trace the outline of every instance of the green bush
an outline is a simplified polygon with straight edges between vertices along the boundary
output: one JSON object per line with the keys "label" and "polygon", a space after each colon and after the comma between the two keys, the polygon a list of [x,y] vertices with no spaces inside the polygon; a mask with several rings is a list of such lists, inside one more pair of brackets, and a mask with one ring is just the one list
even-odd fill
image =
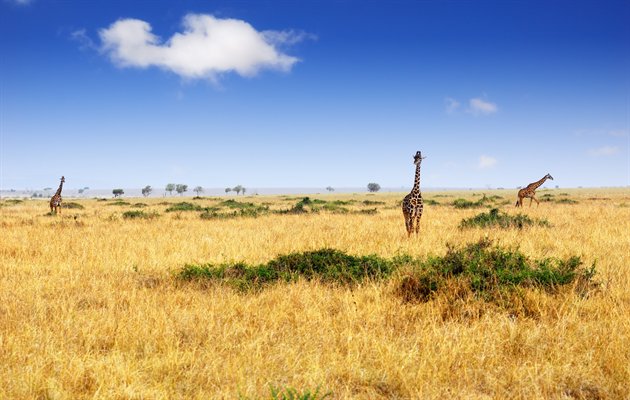
{"label": "green bush", "polygon": [[264,264],[250,265],[241,262],[232,264],[224,264],[216,266],[211,264],[200,265],[188,264],[178,272],[177,277],[182,280],[188,281],[195,280],[218,280],[240,289],[259,288],[266,284],[279,281],[291,282],[301,278],[308,280],[316,279],[323,282],[350,285],[366,279],[379,279],[390,275],[394,269],[394,262],[374,255],[364,256],[352,256],[338,250],[330,249],[293,253],[282,255]]}
{"label": "green bush", "polygon": [[62,207],[68,209],[84,209],[84,206],[78,203],[74,202],[64,202],[63,204],[62,202]]}
{"label": "green bush", "polygon": [[203,209],[201,206],[186,202],[180,202],[172,205],[165,210],[167,212],[192,211],[202,211]]}
{"label": "green bush", "polygon": [[[485,238],[476,243],[457,249],[450,245],[445,256],[430,257],[425,261],[417,264],[400,279],[397,291],[406,301],[427,301],[441,291],[448,290],[454,286],[477,295],[488,301],[500,301],[503,294],[517,288],[536,287],[549,291],[553,291],[562,285],[567,285],[579,280],[581,288],[593,284],[592,279],[595,274],[595,264],[588,268],[582,267],[581,257],[573,256],[566,259],[547,258],[532,260],[516,249],[503,248],[499,246],[492,246],[492,242]],[[457,280],[457,286],[452,282]]]}
{"label": "green bush", "polygon": [[145,213],[144,211],[138,210],[135,210],[131,211],[127,211],[122,214],[123,218],[128,219],[152,219],[157,217],[160,215],[157,213]]}
{"label": "green bush", "polygon": [[547,220],[533,220],[527,216],[522,214],[518,214],[514,216],[510,215],[495,208],[493,208],[487,213],[482,213],[470,218],[464,219],[460,222],[459,229],[476,227],[485,228],[489,227],[510,228],[516,228],[521,229],[524,227],[533,225],[546,226],[551,226]]}
{"label": "green bush", "polygon": [[109,206],[123,206],[130,205],[130,203],[122,200],[117,200],[109,204],[107,205]]}
{"label": "green bush", "polygon": [[492,201],[490,198],[486,197],[485,193],[482,198],[475,202],[464,199],[463,198],[459,198],[453,201],[452,205],[456,208],[461,209],[476,208],[485,206],[488,203]]}
{"label": "green bush", "polygon": [[142,208],[147,207],[147,204],[146,203],[138,202],[140,203],[136,203],[132,205],[132,207],[137,208]]}
{"label": "green bush", "polygon": [[556,203],[563,204],[578,204],[578,201],[571,199],[567,198],[564,198],[556,200]]}

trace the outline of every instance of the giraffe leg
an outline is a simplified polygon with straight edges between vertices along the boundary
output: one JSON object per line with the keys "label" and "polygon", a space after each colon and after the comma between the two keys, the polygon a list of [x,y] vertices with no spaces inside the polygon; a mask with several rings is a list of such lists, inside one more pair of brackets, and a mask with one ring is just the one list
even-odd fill
{"label": "giraffe leg", "polygon": [[405,221],[406,231],[407,229],[408,238],[411,234],[411,218],[409,214],[404,209],[403,212]]}
{"label": "giraffe leg", "polygon": [[531,207],[532,203],[533,197],[530,197],[530,202],[529,207]]}
{"label": "giraffe leg", "polygon": [[415,217],[415,227],[414,225],[415,234],[417,235],[419,232],[420,227],[420,223],[421,215],[419,215]]}
{"label": "giraffe leg", "polygon": [[[539,201],[533,196],[532,195],[532,199],[536,201],[537,203],[537,208],[539,204]],[[531,201],[530,204],[531,206]]]}

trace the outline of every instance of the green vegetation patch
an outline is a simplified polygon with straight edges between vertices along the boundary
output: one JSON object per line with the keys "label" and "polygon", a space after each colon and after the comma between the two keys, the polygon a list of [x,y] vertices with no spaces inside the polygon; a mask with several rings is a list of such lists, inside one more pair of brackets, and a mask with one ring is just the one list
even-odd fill
{"label": "green vegetation patch", "polygon": [[143,208],[149,206],[145,203],[139,202],[134,204],[133,203],[132,207],[137,208]]}
{"label": "green vegetation patch", "polygon": [[585,268],[580,257],[574,256],[565,259],[547,258],[535,260],[526,256],[517,249],[505,248],[498,246],[493,246],[491,240],[484,239],[459,249],[449,245],[445,256],[430,257],[425,261],[414,265],[399,281],[397,292],[405,301],[427,301],[445,291],[451,291],[455,288],[458,296],[463,296],[467,293],[471,293],[485,300],[500,303],[505,295],[517,289],[534,287],[553,292],[562,285],[570,285],[577,281],[577,287],[585,289],[594,285],[595,265]]}
{"label": "green vegetation patch", "polygon": [[203,209],[201,206],[197,205],[187,202],[180,202],[172,205],[165,210],[167,212],[191,211],[202,211]]}
{"label": "green vegetation patch", "polygon": [[123,218],[128,219],[151,219],[155,218],[159,216],[159,214],[154,212],[150,213],[147,213],[141,210],[134,210],[132,211],[127,211],[122,214]]}
{"label": "green vegetation patch", "polygon": [[578,201],[568,198],[564,198],[556,200],[556,203],[561,204],[578,204]]}
{"label": "green vegetation patch", "polygon": [[62,205],[63,208],[70,209],[84,209],[84,206],[79,203],[75,202],[63,202]]}
{"label": "green vegetation patch", "polygon": [[349,285],[368,279],[381,279],[390,275],[395,267],[395,261],[385,259],[375,255],[361,256],[353,256],[332,248],[312,251],[291,253],[286,255],[281,255],[267,263],[256,265],[248,265],[241,262],[237,263],[216,265],[208,264],[203,265],[187,264],[177,273],[177,278],[186,281],[193,281],[206,280],[223,282],[239,289],[256,289],[268,284],[280,281],[291,282],[302,279]]}
{"label": "green vegetation patch", "polygon": [[514,215],[510,215],[504,212],[500,212],[497,208],[493,208],[487,213],[481,213],[473,217],[462,220],[459,225],[459,229],[477,227],[481,228],[496,227],[507,229],[508,228],[516,228],[521,229],[527,226],[537,225],[540,226],[550,226],[549,222],[545,219],[540,219],[536,220],[530,218],[526,215],[520,214]]}
{"label": "green vegetation patch", "polygon": [[108,206],[123,206],[130,205],[130,203],[122,200],[118,200],[108,204]]}

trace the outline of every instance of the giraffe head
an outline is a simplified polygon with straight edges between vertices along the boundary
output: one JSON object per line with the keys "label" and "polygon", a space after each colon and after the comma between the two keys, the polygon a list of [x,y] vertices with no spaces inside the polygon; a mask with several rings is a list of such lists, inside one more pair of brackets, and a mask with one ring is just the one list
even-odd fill
{"label": "giraffe head", "polygon": [[549,180],[554,180],[554,178],[548,173],[546,176],[546,178],[551,179]]}
{"label": "giraffe head", "polygon": [[63,175],[61,178],[61,182],[64,183],[65,182],[65,178]]}
{"label": "giraffe head", "polygon": [[415,165],[419,165],[421,163],[422,159],[427,158],[421,156],[421,152],[419,151],[417,151],[414,157],[414,163]]}

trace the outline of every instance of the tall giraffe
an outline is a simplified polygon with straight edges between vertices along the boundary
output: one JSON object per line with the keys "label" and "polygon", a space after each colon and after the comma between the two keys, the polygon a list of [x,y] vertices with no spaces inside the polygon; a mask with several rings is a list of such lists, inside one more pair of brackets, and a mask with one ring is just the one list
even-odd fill
{"label": "tall giraffe", "polygon": [[62,175],[59,187],[56,192],[52,197],[50,201],[50,206],[51,212],[52,214],[53,210],[57,213],[61,214],[61,206],[62,200],[61,193],[63,184],[65,181],[65,177],[63,176]]}
{"label": "tall giraffe", "polygon": [[533,200],[537,201],[537,206],[539,205],[539,201],[535,197],[535,190],[539,187],[548,179],[554,180],[553,178],[548,172],[543,178],[538,181],[531,183],[524,188],[518,191],[518,198],[515,205],[517,207],[522,207],[523,199],[526,198],[530,198],[530,208]]}
{"label": "tall giraffe", "polygon": [[406,229],[409,237],[411,236],[412,232],[419,233],[419,227],[420,221],[423,211],[423,201],[420,189],[420,170],[421,162],[423,158],[420,151],[417,151],[414,157],[414,163],[416,167],[414,185],[411,191],[403,200],[402,205],[402,209],[405,220]]}

